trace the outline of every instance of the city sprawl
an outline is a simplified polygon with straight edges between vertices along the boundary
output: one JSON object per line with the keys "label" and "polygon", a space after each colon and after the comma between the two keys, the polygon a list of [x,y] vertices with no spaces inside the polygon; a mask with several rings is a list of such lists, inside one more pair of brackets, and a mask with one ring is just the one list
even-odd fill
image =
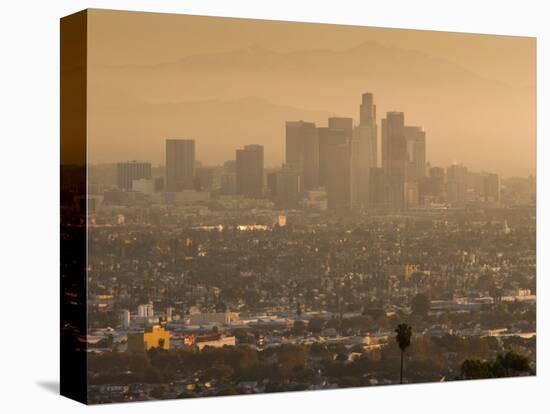
{"label": "city sprawl", "polygon": [[[268,392],[529,375],[535,374],[536,242],[535,177],[502,177],[490,171],[471,171],[465,164],[431,165],[425,156],[431,135],[420,126],[408,126],[403,112],[388,112],[378,124],[374,94],[365,92],[360,98],[358,122],[346,117],[330,117],[326,126],[296,119],[285,123],[285,163],[279,167],[264,166],[264,146],[242,141],[223,165],[202,165],[200,137],[166,137],[164,166],[145,161],[120,160],[118,164],[97,164],[88,166],[88,252],[87,275],[88,330],[86,338],[88,357],[89,401],[97,403]],[[408,345],[400,339],[404,324],[413,331]]]}

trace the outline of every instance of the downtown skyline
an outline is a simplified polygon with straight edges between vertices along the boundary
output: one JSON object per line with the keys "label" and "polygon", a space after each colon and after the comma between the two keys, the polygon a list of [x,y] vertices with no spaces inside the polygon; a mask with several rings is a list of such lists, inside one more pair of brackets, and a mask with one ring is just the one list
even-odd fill
{"label": "downtown skyline", "polygon": [[[200,138],[167,138],[165,148],[165,166],[160,166],[164,173],[153,178],[151,162],[145,161],[122,161],[117,163],[117,185],[120,190],[150,191],[171,193],[185,191],[207,192],[209,196],[236,195],[254,199],[268,198],[281,207],[292,208],[305,203],[312,197],[325,197],[330,210],[366,208],[397,210],[440,204],[463,207],[469,202],[483,199],[496,205],[500,203],[500,178],[498,174],[484,170],[473,172],[459,162],[445,166],[431,165],[426,158],[427,145],[426,132],[421,125],[407,125],[405,112],[389,111],[377,123],[377,108],[374,95],[369,91],[361,94],[358,124],[350,117],[329,117],[325,126],[302,120],[285,122],[285,161],[277,167],[266,167],[264,147],[258,144],[249,143],[235,149],[233,158],[226,160],[223,165],[209,166],[202,164],[197,156]],[[132,178],[140,181],[133,188]]]}
{"label": "downtown skyline", "polygon": [[[473,170],[494,171],[502,177],[535,175],[535,44],[533,39],[341,26],[296,25],[292,23],[226,19],[191,16],[163,18],[149,13],[127,14],[97,10],[91,12],[89,59],[89,107],[90,133],[89,161],[93,164],[109,163],[127,159],[148,159],[155,165],[164,163],[163,145],[166,137],[197,138],[197,157],[206,165],[218,165],[231,158],[236,147],[253,143],[265,146],[265,167],[279,166],[285,159],[284,143],[280,138],[287,120],[307,120],[323,127],[330,116],[352,117],[358,122],[357,93],[367,89],[377,97],[378,123],[383,114],[393,111],[405,112],[408,125],[422,125],[431,136],[426,158],[434,165],[449,165],[458,161]],[[152,36],[144,41],[137,31],[139,26],[148,28]],[[122,36],[116,27],[126,27]]]}
{"label": "downtown skyline", "polygon": [[[170,137],[165,137],[165,141],[193,141],[196,147],[195,160],[203,166],[212,167],[222,166],[226,162],[235,159],[235,149],[249,145],[263,145],[253,140],[245,140],[237,142],[233,148],[229,148],[219,157],[217,162],[203,162],[204,159],[209,160],[209,151],[202,148],[200,144],[202,140],[200,135],[175,134]],[[147,162],[153,167],[165,168],[167,164],[166,159],[166,151],[163,144],[157,154],[152,157],[135,157],[129,156],[124,159],[112,160],[105,162],[93,162],[89,165],[96,165],[113,164],[132,161]],[[345,119],[351,121],[354,128],[362,125],[359,119],[363,116],[360,109],[357,117],[349,117],[344,114],[339,114],[335,112],[326,111],[326,119],[317,122],[305,119],[283,121],[282,127],[289,122],[308,122],[315,125],[316,129],[330,129],[330,119]],[[476,167],[476,163],[471,163],[457,157],[452,157],[452,162],[440,162],[429,158],[429,145],[425,151],[426,165],[437,166],[462,165],[472,170],[481,172],[494,171],[500,171],[502,168],[487,168],[483,166]],[[373,143],[376,147],[376,162],[379,167],[383,164],[382,147],[381,124],[387,114],[395,113],[408,114],[407,112],[399,110],[397,105],[394,105],[395,109],[390,110],[377,118],[375,112],[373,120],[378,127],[376,134],[376,139]],[[276,161],[268,162],[274,159],[273,154],[267,151],[264,167],[267,170],[280,168],[286,159],[286,149],[284,145],[282,149],[274,152],[279,153]],[[498,174],[503,178],[536,176],[536,170],[522,174]],[[405,126],[410,130],[420,128],[422,133],[427,133],[420,121]],[[257,98],[251,97],[244,97],[243,101],[255,102]],[[434,140],[430,133],[432,144]]]}

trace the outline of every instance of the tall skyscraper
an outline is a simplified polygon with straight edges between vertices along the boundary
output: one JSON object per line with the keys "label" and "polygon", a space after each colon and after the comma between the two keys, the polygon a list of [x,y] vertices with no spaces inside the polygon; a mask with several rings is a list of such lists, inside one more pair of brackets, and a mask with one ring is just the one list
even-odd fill
{"label": "tall skyscraper", "polygon": [[134,180],[145,179],[150,181],[152,177],[151,168],[151,164],[147,162],[130,161],[128,162],[123,162],[117,163],[117,185],[119,189],[124,190],[132,190],[132,185]]}
{"label": "tall skyscraper", "polygon": [[229,160],[224,162],[220,179],[220,193],[223,195],[231,195],[236,193],[236,160]]}
{"label": "tall skyscraper", "polygon": [[242,195],[247,198],[260,198],[263,196],[264,152],[264,147],[260,145],[247,145],[242,149],[236,150],[236,190],[237,194]]}
{"label": "tall skyscraper", "polygon": [[500,204],[500,183],[499,174],[490,173],[485,176],[485,201],[496,204]]}
{"label": "tall skyscraper", "polygon": [[377,138],[376,107],[372,93],[364,93],[362,96],[362,102],[360,105],[360,124],[353,130],[352,153],[352,193],[357,194],[353,197],[359,205],[367,206],[371,203],[369,201],[370,174],[372,169],[377,168],[378,149]]}
{"label": "tall skyscraper", "polygon": [[300,187],[300,176],[295,166],[286,164],[285,163],[280,170],[272,172],[268,175],[268,185],[271,198],[278,206],[288,208],[293,208],[297,207],[300,199],[301,188]]}
{"label": "tall skyscraper", "polygon": [[421,177],[418,183],[418,201],[420,205],[427,205],[435,201],[431,194],[431,182],[429,176],[424,176],[426,177]]}
{"label": "tall skyscraper", "polygon": [[424,179],[426,172],[426,148],[425,131],[420,126],[405,126],[404,131],[406,143],[407,159],[405,178],[405,206],[410,207],[417,206],[420,201],[420,182]]}
{"label": "tall skyscraper", "polygon": [[195,189],[198,191],[213,191],[221,189],[221,179],[223,168],[219,166],[202,166],[195,168],[195,180],[194,178]]}
{"label": "tall skyscraper", "polygon": [[405,126],[405,135],[407,143],[407,153],[409,161],[414,165],[414,173],[417,179],[426,176],[426,134],[422,127],[418,126]]}
{"label": "tall skyscraper", "polygon": [[353,119],[348,117],[328,117],[328,128],[333,129],[343,130],[347,138],[351,138],[353,129]]}
{"label": "tall skyscraper", "polygon": [[489,203],[497,206],[500,201],[500,180],[498,174],[482,172],[468,172],[468,200],[474,202],[482,202]]}
{"label": "tall skyscraper", "polygon": [[286,122],[286,163],[295,166],[299,172],[301,179],[301,187],[302,191],[306,191],[314,189],[318,186],[319,169],[319,146],[317,133],[317,129],[314,123],[301,121],[291,122]]}
{"label": "tall skyscraper", "polygon": [[166,192],[177,192],[194,188],[195,156],[195,141],[190,139],[166,139]]}
{"label": "tall skyscraper", "polygon": [[362,93],[362,102],[360,105],[360,126],[366,126],[371,127],[376,125],[376,105],[374,105],[374,99],[372,93]]}
{"label": "tall skyscraper", "polygon": [[433,167],[429,169],[429,194],[434,197],[436,202],[441,202],[444,200],[445,190],[445,170],[440,167]]}
{"label": "tall skyscraper", "polygon": [[382,168],[374,168],[370,170],[369,179],[369,193],[368,206],[374,208],[382,208],[386,206],[385,187],[385,176],[384,172]]}
{"label": "tall skyscraper", "polygon": [[404,113],[402,112],[388,112],[386,118],[382,120],[382,167],[387,171],[394,169],[404,170],[407,159],[407,150],[405,134]]}
{"label": "tall skyscraper", "polygon": [[406,205],[406,188],[405,184],[407,169],[407,148],[405,135],[404,112],[388,112],[386,118],[382,120],[382,166],[385,176],[385,196],[388,207],[392,209],[403,209]]}
{"label": "tall skyscraper", "polygon": [[329,164],[329,158],[332,146],[336,145],[345,144],[348,142],[346,135],[346,131],[342,129],[333,129],[329,127],[319,127],[317,129],[319,148],[319,174],[318,185],[326,187]]}
{"label": "tall skyscraper", "polygon": [[368,183],[361,182],[362,180],[360,168],[362,161],[362,157],[366,155],[362,153],[360,137],[356,134],[354,132],[349,140],[350,183],[350,207],[357,208],[361,206],[360,199],[360,190],[366,185],[368,188]]}
{"label": "tall skyscraper", "polygon": [[348,210],[352,205],[352,200],[351,153],[351,147],[349,142],[332,146],[331,145],[328,160],[328,166],[326,187],[327,193],[328,208],[332,210]]}
{"label": "tall skyscraper", "polygon": [[468,172],[467,168],[461,165],[452,165],[447,168],[447,185],[446,183],[447,191],[447,199],[450,204],[454,206],[462,206],[466,203],[466,198],[468,182]]}

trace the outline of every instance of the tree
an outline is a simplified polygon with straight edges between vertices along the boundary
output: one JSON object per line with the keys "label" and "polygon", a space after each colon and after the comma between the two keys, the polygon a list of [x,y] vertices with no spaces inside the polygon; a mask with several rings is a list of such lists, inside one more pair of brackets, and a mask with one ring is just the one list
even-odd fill
{"label": "tree", "polygon": [[404,383],[403,382],[403,366],[404,354],[405,350],[411,345],[412,327],[405,323],[402,323],[397,326],[395,330],[396,334],[396,341],[401,351],[400,368],[400,384]]}
{"label": "tree", "polygon": [[292,329],[292,334],[297,336],[301,336],[305,334],[306,330],[306,326],[304,322],[300,320],[295,320],[297,321],[294,321]]}
{"label": "tree", "polygon": [[492,369],[491,363],[486,361],[476,360],[465,360],[461,366],[461,378],[466,379],[478,379],[493,378],[494,376]]}
{"label": "tree", "polygon": [[164,387],[162,386],[157,386],[151,390],[150,395],[153,398],[159,400],[157,399],[162,399],[164,396]]}
{"label": "tree", "polygon": [[461,366],[461,379],[480,379],[518,376],[524,373],[532,374],[532,372],[528,358],[513,351],[508,351],[505,355],[498,354],[495,359],[490,361],[476,360],[465,360]]}
{"label": "tree", "polygon": [[529,363],[529,359],[523,355],[517,353],[513,351],[508,351],[506,354],[502,355],[501,354],[497,355],[495,362],[493,364],[493,370],[495,377],[500,376],[508,377],[513,376],[517,376],[524,372],[530,373],[531,369]]}
{"label": "tree", "polygon": [[238,390],[233,387],[227,387],[229,388],[224,388],[219,391],[216,395],[221,396],[226,396],[239,395],[239,394]]}
{"label": "tree", "polygon": [[159,338],[158,343],[158,347],[161,349],[163,349],[165,344],[165,339],[163,338]]}
{"label": "tree", "polygon": [[495,281],[493,275],[489,273],[484,273],[478,278],[476,288],[481,291],[488,292],[494,289],[495,287]]}
{"label": "tree", "polygon": [[415,284],[416,285],[421,285],[423,282],[425,278],[425,274],[422,272],[413,272],[410,278],[411,282]]}
{"label": "tree", "polygon": [[325,323],[324,319],[317,317],[313,317],[309,322],[308,326],[310,331],[315,334],[319,333],[323,330]]}
{"label": "tree", "polygon": [[343,376],[337,380],[338,385],[340,388],[353,387],[357,387],[361,385],[360,380],[358,377],[352,376]]}
{"label": "tree", "polygon": [[427,315],[430,309],[430,301],[428,297],[423,294],[418,294],[411,300],[411,309],[413,314],[424,317]]}
{"label": "tree", "polygon": [[227,365],[221,364],[220,365],[211,367],[206,370],[204,376],[204,380],[215,380],[224,384],[229,382],[229,381],[234,374],[234,369]]}
{"label": "tree", "polygon": [[307,347],[302,345],[286,344],[280,346],[277,350],[277,359],[282,369],[288,372],[297,366],[304,366],[306,362],[307,358]]}
{"label": "tree", "polygon": [[114,337],[113,334],[108,334],[107,339],[107,347],[112,348],[113,346],[114,341]]}
{"label": "tree", "polygon": [[348,355],[345,353],[338,353],[335,359],[336,361],[340,361],[344,362],[348,360]]}

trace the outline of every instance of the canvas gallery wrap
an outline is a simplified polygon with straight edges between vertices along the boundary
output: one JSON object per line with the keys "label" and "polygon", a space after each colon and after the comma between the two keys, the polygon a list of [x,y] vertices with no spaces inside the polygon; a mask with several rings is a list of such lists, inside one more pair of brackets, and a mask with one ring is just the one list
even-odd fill
{"label": "canvas gallery wrap", "polygon": [[536,131],[535,38],[86,9],[61,19],[61,394],[88,404],[361,387],[536,375]]}

